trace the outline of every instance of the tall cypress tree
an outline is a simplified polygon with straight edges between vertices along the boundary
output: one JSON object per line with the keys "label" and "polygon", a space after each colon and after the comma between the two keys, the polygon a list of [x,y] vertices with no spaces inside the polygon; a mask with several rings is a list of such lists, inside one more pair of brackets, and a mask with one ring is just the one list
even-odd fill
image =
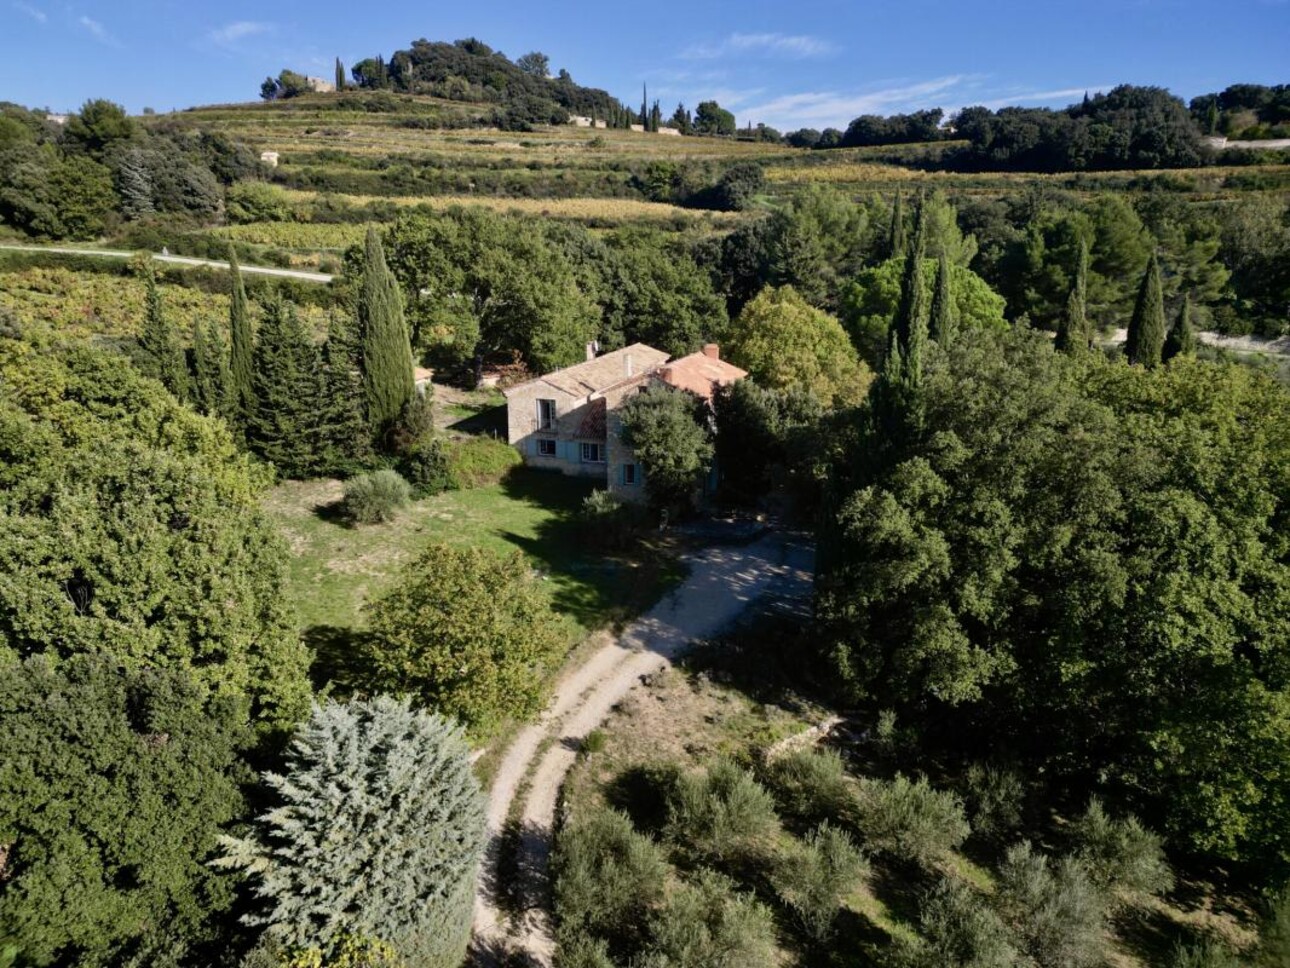
{"label": "tall cypress tree", "polygon": [[258,454],[275,465],[283,475],[297,478],[311,475],[316,463],[314,429],[318,404],[320,375],[317,350],[292,305],[276,299],[266,305],[254,351],[254,386],[256,407],[248,419],[247,430],[248,445]]}
{"label": "tall cypress tree", "polygon": [[1074,280],[1068,298],[1066,308],[1057,333],[1056,346],[1060,352],[1074,353],[1087,348],[1092,344],[1092,327],[1087,315],[1087,294],[1088,248],[1086,243],[1082,242]]}
{"label": "tall cypress tree", "polygon": [[416,390],[409,334],[405,319],[401,294],[394,276],[387,266],[380,237],[372,226],[367,233],[365,245],[365,264],[357,305],[357,319],[368,426],[375,438],[383,440]]}
{"label": "tall cypress tree", "polygon": [[165,315],[160,292],[153,273],[148,271],[146,277],[146,302],[145,317],[140,338],[143,368],[147,375],[159,379],[174,396],[181,400],[187,400],[190,392],[187,363],[184,352],[177,333]]}
{"label": "tall cypress tree", "polygon": [[643,83],[643,91],[641,107],[639,117],[639,123],[643,129],[648,130],[649,121],[648,108],[647,85]]}
{"label": "tall cypress tree", "polygon": [[1189,293],[1184,293],[1177,318],[1166,339],[1163,351],[1163,359],[1167,361],[1176,357],[1195,354],[1197,341],[1192,316],[1192,311]]}
{"label": "tall cypress tree", "polygon": [[335,61],[335,87],[338,93],[343,91],[346,86],[344,65],[338,56]]}
{"label": "tall cypress tree", "polygon": [[229,374],[226,347],[217,324],[212,320],[204,324],[199,321],[194,323],[192,340],[193,344],[192,398],[194,406],[199,412],[211,416],[227,417],[229,402]]}
{"label": "tall cypress tree", "polygon": [[912,369],[915,363],[911,348],[917,342],[920,346],[919,360],[921,357],[921,344],[926,341],[929,311],[927,302],[923,254],[925,246],[925,210],[920,200],[916,210],[914,233],[906,249],[905,264],[902,278],[900,303],[893,324],[905,360],[906,370]]}
{"label": "tall cypress tree", "polygon": [[358,364],[359,348],[352,324],[338,315],[333,315],[329,323],[327,339],[322,348],[322,384],[317,416],[316,449],[319,473],[341,475],[350,473],[367,463],[371,455],[371,437],[364,417],[364,385]]}
{"label": "tall cypress tree", "polygon": [[931,338],[946,346],[954,337],[955,321],[955,312],[951,268],[943,247],[938,259],[938,266],[933,299],[931,308],[930,331]]}
{"label": "tall cypress tree", "polygon": [[1161,280],[1158,259],[1153,251],[1140,285],[1134,311],[1128,329],[1126,352],[1130,363],[1152,368],[1160,364],[1166,333]]}
{"label": "tall cypress tree", "polygon": [[888,258],[896,258],[904,254],[906,244],[905,221],[903,198],[900,192],[897,192],[894,199],[888,241]]}
{"label": "tall cypress tree", "polygon": [[234,248],[230,244],[229,257],[231,280],[229,370],[229,392],[228,411],[231,418],[242,428],[256,408],[252,376],[253,370],[252,362],[254,349],[248,302],[239,266]]}

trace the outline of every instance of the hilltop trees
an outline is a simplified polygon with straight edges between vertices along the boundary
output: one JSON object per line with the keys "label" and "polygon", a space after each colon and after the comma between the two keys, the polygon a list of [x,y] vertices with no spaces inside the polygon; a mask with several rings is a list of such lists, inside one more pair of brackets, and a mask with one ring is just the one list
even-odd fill
{"label": "hilltop trees", "polygon": [[695,134],[715,136],[733,136],[736,132],[736,120],[732,113],[724,109],[715,101],[703,101],[698,104],[693,120],[693,130]]}
{"label": "hilltop trees", "polygon": [[269,937],[295,950],[316,949],[327,956],[353,935],[388,943],[407,964],[454,968],[462,961],[469,935],[476,874],[484,846],[483,800],[461,729],[443,717],[413,710],[405,703],[380,696],[374,700],[318,704],[288,749],[285,773],[268,773],[262,778],[276,801],[245,838],[224,838],[223,866],[248,871],[260,903],[245,921],[265,928]]}

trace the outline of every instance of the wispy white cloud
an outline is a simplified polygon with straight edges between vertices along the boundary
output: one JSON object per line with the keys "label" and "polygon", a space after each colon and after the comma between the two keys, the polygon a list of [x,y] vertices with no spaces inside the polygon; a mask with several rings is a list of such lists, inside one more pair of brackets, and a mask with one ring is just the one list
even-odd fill
{"label": "wispy white cloud", "polygon": [[229,47],[244,39],[269,33],[275,30],[275,25],[267,22],[243,20],[229,23],[221,27],[211,30],[207,36],[210,41],[218,46]]}
{"label": "wispy white cloud", "polygon": [[717,59],[737,54],[755,54],[794,59],[805,59],[827,56],[837,51],[836,46],[829,41],[809,35],[793,35],[771,32],[761,33],[734,33],[715,43],[703,43],[692,45],[681,52],[680,57],[689,60],[702,60]]}
{"label": "wispy white cloud", "polygon": [[121,46],[119,42],[107,29],[103,24],[83,14],[78,20],[79,24],[87,30],[99,42],[108,46],[117,47]]}
{"label": "wispy white cloud", "polygon": [[898,85],[870,91],[853,93],[832,91],[806,92],[782,95],[766,102],[749,106],[740,112],[741,118],[778,127],[844,127],[852,119],[863,114],[886,114],[935,106],[939,96],[952,92],[977,79],[976,75],[955,74],[929,80]]}
{"label": "wispy white cloud", "polygon": [[17,0],[11,4],[17,10],[25,14],[34,20],[42,24],[47,22],[48,18],[46,13],[42,10],[28,3]]}
{"label": "wispy white cloud", "polygon": [[1011,105],[1051,106],[1060,103],[1070,103],[1083,97],[1084,93],[1095,94],[1109,89],[1114,85],[1104,84],[1093,84],[1058,90],[1020,93],[988,99],[978,103],[992,110]]}

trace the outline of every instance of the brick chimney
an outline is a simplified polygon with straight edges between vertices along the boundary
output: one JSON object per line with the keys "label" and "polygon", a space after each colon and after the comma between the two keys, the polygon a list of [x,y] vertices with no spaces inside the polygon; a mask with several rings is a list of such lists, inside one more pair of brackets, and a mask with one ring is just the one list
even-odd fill
{"label": "brick chimney", "polygon": [[702,350],[703,355],[711,359],[718,360],[720,359],[720,349],[718,344],[714,343],[705,344]]}

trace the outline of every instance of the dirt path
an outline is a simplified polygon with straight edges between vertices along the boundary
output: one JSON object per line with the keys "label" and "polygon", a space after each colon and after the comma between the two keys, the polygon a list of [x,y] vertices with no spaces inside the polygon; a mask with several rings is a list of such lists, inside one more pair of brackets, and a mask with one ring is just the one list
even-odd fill
{"label": "dirt path", "polygon": [[[136,253],[118,250],[6,244],[0,244],[0,250],[11,251],[81,256],[120,260],[132,258]],[[335,277],[326,273],[261,266],[241,265],[240,269],[242,273],[250,275],[265,275],[321,283],[331,283]],[[153,253],[150,258],[159,262],[186,266],[205,267],[228,270],[228,262],[164,254]]]}
{"label": "dirt path", "polygon": [[[558,684],[553,702],[540,721],[520,732],[504,755],[490,790],[487,815],[489,846],[474,909],[477,963],[494,965],[505,951],[523,952],[536,965],[551,966],[555,952],[548,912],[544,909],[546,867],[560,789],[583,740],[645,676],[664,667],[692,641],[715,634],[728,625],[749,603],[770,591],[799,597],[810,580],[813,559],[808,545],[773,532],[744,547],[712,547],[690,559],[691,573],[685,582]],[[527,780],[518,815],[520,822],[519,864],[524,890],[506,893],[530,898],[522,915],[509,920],[498,904],[498,865],[501,833]]]}

